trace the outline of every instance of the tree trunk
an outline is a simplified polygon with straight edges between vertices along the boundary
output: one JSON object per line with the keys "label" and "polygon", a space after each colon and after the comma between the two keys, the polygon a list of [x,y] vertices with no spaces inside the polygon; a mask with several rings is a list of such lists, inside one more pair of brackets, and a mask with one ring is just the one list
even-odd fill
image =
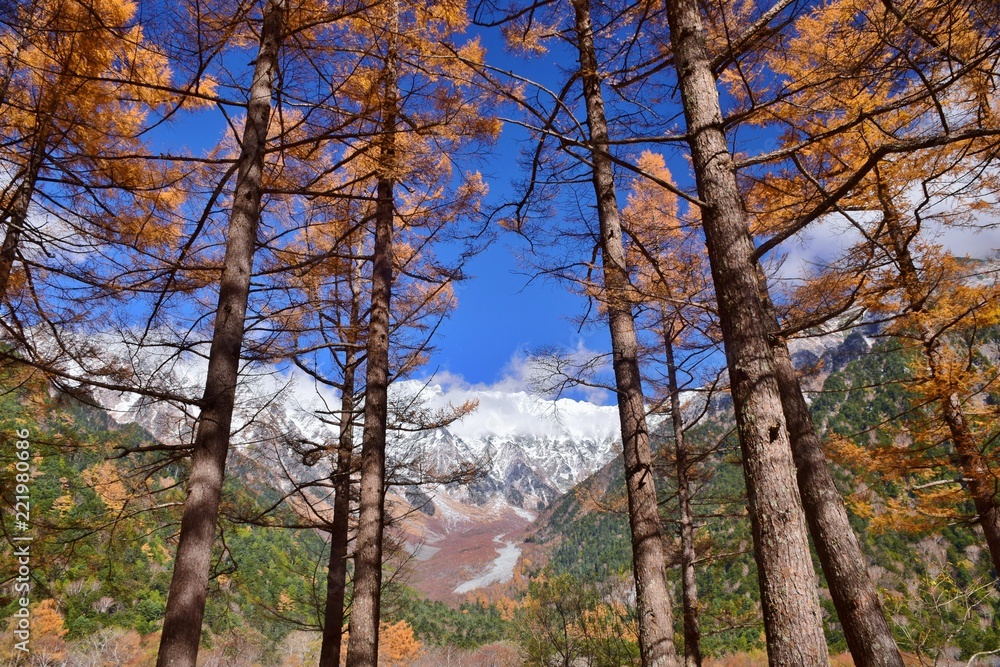
{"label": "tree trunk", "polygon": [[680,396],[674,352],[673,334],[665,316],[663,322],[663,334],[668,374],[668,390],[670,398],[672,426],[675,444],[675,459],[680,525],[681,559],[683,606],[683,621],[685,645],[685,667],[701,667],[702,659],[700,644],[699,604],[695,568],[696,554],[694,540],[694,530],[690,500],[691,492],[686,447],[680,401]]}
{"label": "tree trunk", "polygon": [[[354,404],[356,357],[356,350],[349,344],[346,353],[343,382],[341,388],[342,396],[336,469],[332,475],[335,493],[332,522],[330,528],[330,557],[328,566],[327,591],[319,667],[339,667],[344,617],[344,603],[346,590],[350,504],[351,471],[354,445],[353,431],[354,425]],[[357,314],[357,298],[352,299],[352,315]]]}
{"label": "tree trunk", "polygon": [[195,440],[193,457],[179,539],[156,667],[195,667],[210,573],[211,557],[229,442],[260,211],[263,162],[279,48],[284,28],[285,0],[269,0],[265,8],[259,50],[251,86],[229,227],[205,388]]}
{"label": "tree trunk", "polygon": [[[976,509],[977,520],[984,533],[996,575],[1000,577],[1000,509],[997,505],[998,480],[985,463],[965,416],[960,395],[949,389],[937,400],[957,454],[957,461]],[[893,202],[887,185],[877,170],[878,197],[883,210],[885,227],[889,233],[894,256],[899,266],[901,280],[912,312],[917,313],[923,310],[926,299],[925,286],[909,250],[909,238],[904,228],[899,212]],[[932,330],[927,323],[920,323],[918,333],[932,377],[939,377],[944,364],[941,347],[943,342],[938,332]]]}
{"label": "tree trunk", "polygon": [[767,291],[766,279],[758,263],[758,279],[761,285],[761,296],[772,332],[772,346],[781,398],[798,476],[798,484],[808,524],[851,654],[857,667],[903,667],[903,662],[887,621],[876,590],[869,576],[864,555],[851,525],[842,496],[837,489],[805,399],[785,341],[777,335],[780,328],[776,313]]}
{"label": "tree trunk", "polygon": [[666,8],[699,195],[704,202],[701,215],[717,298],[743,460],[770,664],[775,667],[828,665],[829,661],[803,512],[796,486],[795,473],[756,275],[754,252],[724,131],[718,91],[712,70],[697,0],[668,0]]}
{"label": "tree trunk", "polygon": [[625,464],[632,543],[641,658],[643,667],[672,667],[677,664],[673,635],[673,617],[666,579],[665,552],[661,536],[643,394],[638,364],[638,346],[629,296],[629,282],[611,162],[607,154],[608,134],[594,44],[588,0],[573,0],[577,38],[590,138],[592,143],[593,177],[600,229],[604,284],[607,304]]}
{"label": "tree trunk", "polygon": [[10,280],[19,247],[21,235],[26,225],[30,206],[48,147],[49,138],[51,131],[51,123],[46,115],[36,130],[36,136],[32,143],[31,153],[23,174],[8,207],[0,208],[0,217],[6,229],[0,249],[0,301],[6,300]]}
{"label": "tree trunk", "polygon": [[[0,302],[6,300],[10,278],[20,242],[20,237],[26,223],[28,212],[47,147],[52,125],[48,114],[38,113],[43,119],[36,129],[36,136],[32,143],[31,153],[24,174],[8,205],[0,207],[0,217],[5,227],[4,237],[0,249]],[[37,3],[33,1],[25,10],[26,18],[20,21],[24,33],[12,52],[3,73],[0,77],[0,108],[6,103],[10,84],[17,66],[21,51],[29,45],[28,30],[35,29],[32,20]]]}
{"label": "tree trunk", "polygon": [[943,415],[950,432],[958,457],[958,462],[976,509],[978,521],[983,531],[992,559],[995,577],[1000,576],[1000,510],[997,506],[997,480],[990,472],[976,443],[965,417],[960,398],[956,393],[951,393],[941,401]]}
{"label": "tree trunk", "polygon": [[349,630],[347,667],[377,667],[382,573],[382,553],[384,522],[384,490],[387,417],[387,393],[389,377],[389,336],[393,265],[394,183],[397,119],[396,36],[398,32],[398,2],[394,0],[389,7],[389,49],[384,72],[385,86],[380,144],[380,174],[377,186],[371,304],[368,334],[364,422],[362,440],[359,526],[356,540],[354,588]]}

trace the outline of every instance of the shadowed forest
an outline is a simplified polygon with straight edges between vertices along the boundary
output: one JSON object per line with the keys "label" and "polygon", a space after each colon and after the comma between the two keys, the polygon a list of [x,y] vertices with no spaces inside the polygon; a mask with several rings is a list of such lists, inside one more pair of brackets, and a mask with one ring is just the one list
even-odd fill
{"label": "shadowed forest", "polygon": [[[1000,665],[1000,155],[1000,5],[969,0],[176,0],[0,0],[0,485],[4,549],[0,561],[0,664],[42,666],[270,667],[483,666],[795,667]],[[459,339],[440,334],[470,304],[489,309],[475,271],[489,263],[573,301],[575,331],[600,332],[601,350],[553,342],[527,351],[515,386],[458,385],[448,350],[486,350],[501,344],[487,326]],[[524,333],[542,325],[510,311]]]}

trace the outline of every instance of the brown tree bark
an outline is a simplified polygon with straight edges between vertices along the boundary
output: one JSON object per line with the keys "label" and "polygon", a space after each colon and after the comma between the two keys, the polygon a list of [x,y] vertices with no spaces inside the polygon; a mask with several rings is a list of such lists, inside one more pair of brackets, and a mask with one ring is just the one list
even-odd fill
{"label": "brown tree bark", "polygon": [[675,450],[676,481],[678,488],[678,496],[680,527],[681,558],[685,667],[701,667],[702,659],[700,643],[699,603],[695,567],[696,558],[693,521],[691,507],[691,486],[688,467],[688,454],[684,436],[684,428],[680,402],[680,395],[674,351],[674,341],[670,325],[664,316],[663,321],[663,333],[668,375],[668,391],[670,399],[672,427],[674,436]]}
{"label": "brown tree bark", "polygon": [[776,312],[768,294],[766,279],[758,263],[758,276],[761,286],[761,296],[772,332],[772,348],[774,352],[776,373],[797,472],[798,485],[809,528],[852,656],[857,667],[903,667],[903,662],[887,621],[876,590],[869,576],[864,555],[851,525],[842,496],[837,489],[805,399],[785,341],[778,334],[780,328]]}
{"label": "brown tree bark", "polygon": [[[346,591],[350,503],[351,470],[353,457],[354,402],[356,361],[356,351],[349,345],[346,354],[342,386],[341,407],[336,467],[332,475],[335,496],[332,521],[330,527],[330,556],[328,565],[327,590],[319,667],[339,667],[345,610],[344,605]],[[352,302],[352,316],[357,314],[357,298]]]}
{"label": "brown tree bark", "polygon": [[719,98],[697,0],[667,0],[666,9],[699,196],[703,202],[701,215],[717,298],[743,460],[770,664],[774,667],[815,667],[829,663],[803,511],[797,490],[795,472],[756,274],[754,252],[736,179],[733,161],[726,141]]}
{"label": "brown tree bark", "polygon": [[195,439],[194,450],[178,544],[156,667],[195,667],[210,573],[211,558],[230,436],[252,269],[260,214],[263,159],[277,69],[277,56],[285,25],[285,0],[268,0],[264,12],[260,43],[251,86],[229,226],[205,388]]}
{"label": "brown tree bark", "polygon": [[629,278],[626,264],[620,219],[611,161],[607,154],[608,134],[588,0],[573,0],[577,42],[592,152],[594,185],[600,229],[603,271],[622,435],[632,542],[641,659],[643,667],[673,667],[677,664],[673,633],[673,618],[666,578],[665,553],[661,535],[643,392],[638,363],[638,346],[629,296]]}
{"label": "brown tree bark", "polygon": [[365,404],[362,443],[358,533],[356,539],[353,600],[349,628],[347,667],[377,667],[378,656],[384,517],[385,456],[388,406],[390,313],[393,277],[394,183],[398,106],[396,41],[398,32],[398,2],[394,0],[389,4],[388,33],[389,44],[384,73],[384,94],[379,155],[381,172],[377,185],[371,304],[367,346]]}
{"label": "brown tree bark", "polygon": [[[947,391],[938,401],[942,417],[949,430],[959,466],[976,510],[978,522],[983,531],[996,573],[1000,577],[1000,509],[997,504],[1000,481],[988,468],[965,416],[961,396],[954,391]],[[909,249],[909,238],[898,210],[894,204],[887,185],[876,169],[878,199],[883,210],[884,224],[890,236],[890,243],[911,312],[918,313],[923,310],[927,298],[926,289]],[[931,329],[926,323],[921,323],[917,331],[932,378],[939,377],[944,363],[942,346],[944,342],[938,332]]]}
{"label": "brown tree bark", "polygon": [[[5,228],[4,238],[0,247],[0,301],[6,300],[9,283],[21,236],[47,147],[51,124],[46,119],[36,130],[25,172],[7,206],[0,204],[0,216]],[[32,1],[23,11],[23,15],[15,19],[25,31],[10,55],[0,79],[0,107],[6,102],[10,83],[16,70],[20,52],[29,45],[28,30],[33,29],[32,18],[35,12],[36,2]]]}
{"label": "brown tree bark", "polygon": [[329,528],[331,553],[328,566],[327,591],[319,667],[339,667],[344,626],[349,534],[351,479],[353,465],[355,413],[356,373],[359,363],[357,351],[358,334],[361,324],[359,283],[360,279],[360,266],[352,259],[351,273],[348,277],[351,297],[346,335],[341,336],[346,345],[341,392],[341,408],[336,467],[332,476],[335,496],[332,521]]}
{"label": "brown tree bark", "polygon": [[5,228],[4,238],[0,247],[0,301],[6,299],[10,280],[20,243],[21,235],[27,223],[27,218],[49,142],[52,127],[47,117],[39,123],[26,166],[8,207],[0,207],[0,218]]}

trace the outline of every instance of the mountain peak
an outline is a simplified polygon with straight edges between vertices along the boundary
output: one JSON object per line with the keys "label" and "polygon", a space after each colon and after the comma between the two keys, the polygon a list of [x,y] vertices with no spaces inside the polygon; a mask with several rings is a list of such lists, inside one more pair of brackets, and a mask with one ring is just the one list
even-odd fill
{"label": "mountain peak", "polygon": [[[539,397],[522,390],[506,391],[490,388],[466,387],[446,387],[437,384],[424,387],[429,407],[441,408],[450,403],[457,405],[471,399],[477,400],[479,405],[476,411],[450,426],[449,430],[462,440],[471,441],[520,436],[559,441],[606,440],[620,437],[617,407],[596,405],[592,403],[568,398],[550,399]],[[410,389],[415,390],[425,386],[412,381],[401,385],[410,385]]]}

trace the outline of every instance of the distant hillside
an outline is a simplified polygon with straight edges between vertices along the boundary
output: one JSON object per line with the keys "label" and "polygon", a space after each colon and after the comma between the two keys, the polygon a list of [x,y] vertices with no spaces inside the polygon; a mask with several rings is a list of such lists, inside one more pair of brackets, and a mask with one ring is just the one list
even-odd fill
{"label": "distant hillside", "polygon": [[[164,611],[186,466],[178,461],[162,460],[160,453],[137,454],[126,461],[115,458],[116,448],[157,445],[150,434],[137,425],[120,425],[103,412],[32,381],[14,389],[9,375],[0,398],[0,431],[5,438],[17,428],[29,431],[34,455],[30,490],[32,514],[33,602],[56,599],[70,640],[84,637],[105,626],[117,626],[146,634],[155,631]],[[241,625],[275,643],[287,634],[288,626],[277,613],[284,600],[308,600],[312,596],[311,572],[324,544],[320,536],[310,531],[266,531],[223,521],[219,531],[225,540],[217,546],[205,637],[221,636]],[[273,487],[232,476],[226,485],[226,512],[236,505],[264,504],[277,498]],[[4,447],[0,454],[5,504],[10,504],[13,447]],[[0,618],[5,618],[16,609],[9,581],[0,590]],[[0,562],[2,572],[12,572],[9,550],[4,550]],[[4,526],[11,535],[13,514],[4,512]]]}
{"label": "distant hillside", "polygon": [[[859,535],[902,649],[915,653],[945,646],[944,655],[967,660],[972,653],[1000,648],[1000,600],[986,547],[978,528],[958,523],[929,530],[912,530],[879,513],[887,510],[863,506],[876,483],[841,463],[833,466],[838,484],[847,497],[854,527]],[[731,434],[722,448],[708,455],[696,469],[697,553],[702,562],[698,572],[705,649],[712,654],[763,647],[763,634],[749,522],[745,514],[744,486],[736,439]],[[806,384],[819,390],[810,395],[814,419],[825,434],[863,443],[876,436],[879,425],[896,418],[907,405],[904,385],[894,381],[904,376],[907,361],[891,340],[881,340],[857,331],[848,335],[838,334],[796,349],[797,362],[814,370]],[[540,516],[527,540],[538,553],[545,553],[549,571],[568,574],[585,581],[629,571],[631,560],[622,463],[619,457],[555,502]],[[687,433],[688,446],[698,448],[719,441],[733,425],[728,402],[721,401],[702,424]],[[672,472],[665,468],[657,481],[668,533],[675,515]],[[826,629],[833,651],[847,650],[828,593],[820,596],[826,615]],[[653,434],[661,461],[669,446],[669,431]],[[671,533],[665,538],[676,562],[679,547]],[[674,597],[679,608],[680,592],[675,581]]]}
{"label": "distant hillside", "polygon": [[[409,485],[389,490],[388,502],[397,514],[410,513],[399,527],[400,536],[419,563],[410,568],[412,585],[431,598],[456,603],[491,582],[509,582],[521,535],[539,510],[614,457],[620,446],[617,408],[568,399],[547,400],[522,391],[501,391],[462,386],[455,387],[404,380],[393,385],[394,401],[444,413],[467,401],[475,401],[478,409],[461,420],[427,432],[393,431],[388,435],[388,456],[397,481],[409,483],[425,471],[445,472],[475,461],[484,473],[469,484]],[[245,482],[262,480],[273,489],[290,491],[295,483],[312,484],[310,502],[321,508],[332,504],[325,482],[329,475],[329,458],[303,455],[294,445],[306,441],[314,449],[337,438],[337,425],[317,416],[340,398],[298,374],[261,367],[249,375],[239,389],[239,417],[235,424],[229,470]],[[183,441],[193,431],[191,416],[172,406],[144,400],[132,394],[99,390],[93,392],[99,403],[121,424],[138,424],[165,442]],[[202,370],[195,359],[172,360],[169,375],[177,385],[195,386]],[[497,547],[509,549],[502,566],[497,569]]]}

